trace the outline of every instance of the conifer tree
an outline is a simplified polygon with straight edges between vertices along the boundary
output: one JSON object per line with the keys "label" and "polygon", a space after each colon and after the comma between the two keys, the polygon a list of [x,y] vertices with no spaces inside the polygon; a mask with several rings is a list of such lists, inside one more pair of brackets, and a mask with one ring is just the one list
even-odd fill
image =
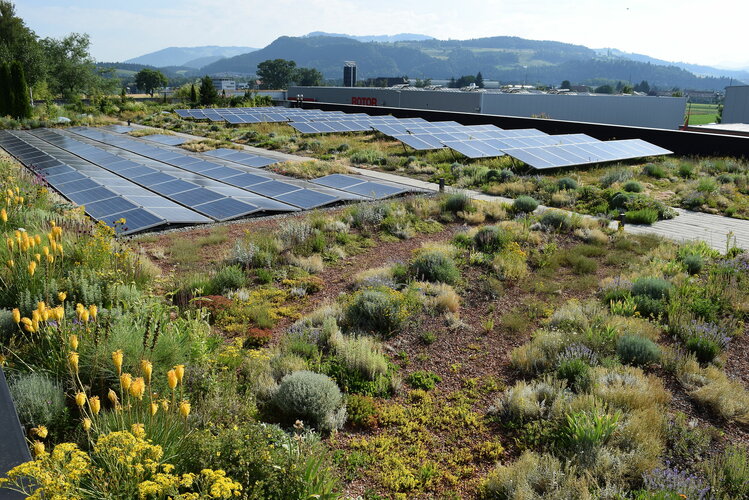
{"label": "conifer tree", "polygon": [[11,65],[10,69],[11,85],[12,92],[11,97],[10,114],[15,118],[30,118],[32,113],[32,109],[30,101],[30,95],[24,73],[23,67],[19,61],[14,61]]}
{"label": "conifer tree", "polygon": [[197,104],[198,100],[196,90],[194,82],[191,86],[190,95],[190,102],[193,106]]}
{"label": "conifer tree", "polygon": [[7,63],[2,63],[0,66],[0,117],[8,116],[12,114],[11,106],[13,90],[11,85],[10,68]]}

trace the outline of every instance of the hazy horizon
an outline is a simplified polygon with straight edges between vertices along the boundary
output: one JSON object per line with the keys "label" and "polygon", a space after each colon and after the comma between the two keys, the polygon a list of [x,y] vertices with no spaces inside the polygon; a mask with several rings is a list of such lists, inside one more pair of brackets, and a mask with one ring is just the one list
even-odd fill
{"label": "hazy horizon", "polygon": [[714,14],[716,21],[714,28],[703,21],[713,13],[705,3],[692,0],[680,2],[676,10],[672,4],[636,0],[621,4],[589,0],[568,4],[547,0],[524,4],[505,0],[460,2],[439,0],[415,0],[406,4],[390,0],[367,2],[356,0],[278,0],[270,10],[266,4],[253,0],[218,8],[209,0],[164,0],[156,6],[143,0],[133,0],[127,3],[105,1],[79,0],[72,6],[64,6],[53,0],[26,0],[15,3],[17,12],[40,37],[60,37],[72,32],[83,32],[91,35],[91,53],[98,61],[122,61],[169,47],[189,47],[206,45],[264,47],[280,36],[300,36],[315,31],[361,35],[392,35],[406,32],[428,35],[440,39],[464,39],[497,36],[514,36],[584,45],[591,48],[614,48],[670,61],[705,65],[727,69],[749,69],[749,56],[743,48],[742,32],[749,10],[749,5],[734,1],[724,2],[726,15]]}

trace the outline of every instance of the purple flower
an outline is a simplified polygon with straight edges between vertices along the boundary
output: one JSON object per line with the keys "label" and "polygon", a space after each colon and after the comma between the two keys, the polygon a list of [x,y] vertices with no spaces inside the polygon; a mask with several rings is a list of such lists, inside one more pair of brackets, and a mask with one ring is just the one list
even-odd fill
{"label": "purple flower", "polygon": [[687,337],[694,337],[711,341],[717,343],[723,350],[727,347],[731,339],[726,330],[716,323],[706,322],[699,322],[693,319],[687,331]]}
{"label": "purple flower", "polygon": [[707,499],[710,487],[705,485],[703,479],[694,474],[682,471],[675,467],[671,467],[671,464],[667,461],[664,467],[655,469],[643,476],[644,482],[647,489],[652,492],[669,492],[684,495],[691,500],[700,500]]}

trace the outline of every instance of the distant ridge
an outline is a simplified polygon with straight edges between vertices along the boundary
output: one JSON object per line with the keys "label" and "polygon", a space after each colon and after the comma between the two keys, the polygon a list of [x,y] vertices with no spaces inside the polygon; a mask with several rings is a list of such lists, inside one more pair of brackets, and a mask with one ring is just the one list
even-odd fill
{"label": "distant ridge", "polygon": [[749,74],[745,77],[733,76],[731,71],[699,67],[699,75],[678,65],[650,58],[646,61],[637,59],[648,56],[629,55],[614,49],[594,50],[584,46],[554,41],[529,40],[518,37],[501,36],[466,40],[405,40],[393,42],[365,43],[345,35],[316,36],[312,33],[303,37],[281,36],[263,49],[219,60],[202,68],[201,72],[212,74],[254,75],[261,61],[280,58],[295,61],[298,66],[316,68],[328,79],[341,79],[343,61],[356,60],[359,79],[384,76],[408,76],[412,78],[447,79],[481,72],[484,78],[505,83],[534,83],[557,86],[565,79],[575,84],[598,85],[625,82],[638,83],[645,80],[651,85],[666,90],[675,87],[684,89],[721,90],[730,84],[749,82]]}
{"label": "distant ridge", "polygon": [[227,47],[217,46],[202,46],[198,47],[171,47],[163,49],[123,61],[126,63],[143,64],[157,67],[180,66],[184,66],[194,68],[198,68],[224,58],[231,57],[252,52],[258,49],[250,47],[236,46]]}
{"label": "distant ridge", "polygon": [[321,32],[323,31],[315,31],[303,36],[302,38],[317,37],[321,36],[349,38],[361,42],[388,42],[411,41],[433,40],[434,37],[420,34],[404,33],[393,35],[368,35],[360,36],[344,34]]}

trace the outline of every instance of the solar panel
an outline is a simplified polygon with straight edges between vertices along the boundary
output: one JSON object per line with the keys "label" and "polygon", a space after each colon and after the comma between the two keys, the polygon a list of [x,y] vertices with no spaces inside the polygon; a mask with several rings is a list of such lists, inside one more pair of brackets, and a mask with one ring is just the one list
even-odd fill
{"label": "solar panel", "polygon": [[93,217],[100,219],[105,216],[138,208],[134,203],[130,202],[119,196],[91,203],[86,203],[84,204],[86,212],[90,214]]}
{"label": "solar panel", "polygon": [[195,206],[194,209],[220,221],[238,217],[250,214],[259,210],[257,206],[231,198],[222,198],[218,200]]}
{"label": "solar panel", "polygon": [[183,144],[183,143],[187,142],[187,139],[171,135],[154,134],[152,135],[143,136],[144,139],[162,144],[170,145],[174,146]]}
{"label": "solar panel", "polygon": [[100,186],[95,188],[77,192],[76,193],[66,194],[66,197],[75,203],[81,205],[96,202],[117,196],[117,194],[106,188]]}
{"label": "solar panel", "polygon": [[285,194],[276,196],[274,198],[283,202],[305,209],[310,209],[335,202],[339,200],[337,197],[309,189],[302,189]]}
{"label": "solar panel", "polygon": [[222,196],[208,189],[202,188],[196,188],[191,190],[185,191],[171,196],[171,198],[189,207],[193,207],[198,205],[216,200],[222,198]]}
{"label": "solar panel", "polygon": [[340,174],[332,174],[330,175],[312,180],[312,182],[325,186],[338,189],[345,189],[348,187],[365,182],[366,182],[366,179]]}
{"label": "solar panel", "polygon": [[104,216],[100,219],[109,225],[114,227],[114,222],[124,218],[126,223],[120,227],[123,234],[129,234],[151,228],[162,224],[166,221],[158,217],[152,213],[142,208],[138,208]]}
{"label": "solar panel", "polygon": [[393,137],[416,150],[430,150],[443,148],[444,146],[439,140],[429,134],[417,135],[404,134],[402,135],[394,135]]}
{"label": "solar panel", "polygon": [[300,188],[292,184],[274,180],[252,186],[248,188],[253,192],[267,196],[274,197],[294,191],[299,190]]}
{"label": "solar panel", "polygon": [[384,198],[405,192],[407,189],[382,184],[374,182],[366,182],[346,188],[346,191],[378,199]]}

